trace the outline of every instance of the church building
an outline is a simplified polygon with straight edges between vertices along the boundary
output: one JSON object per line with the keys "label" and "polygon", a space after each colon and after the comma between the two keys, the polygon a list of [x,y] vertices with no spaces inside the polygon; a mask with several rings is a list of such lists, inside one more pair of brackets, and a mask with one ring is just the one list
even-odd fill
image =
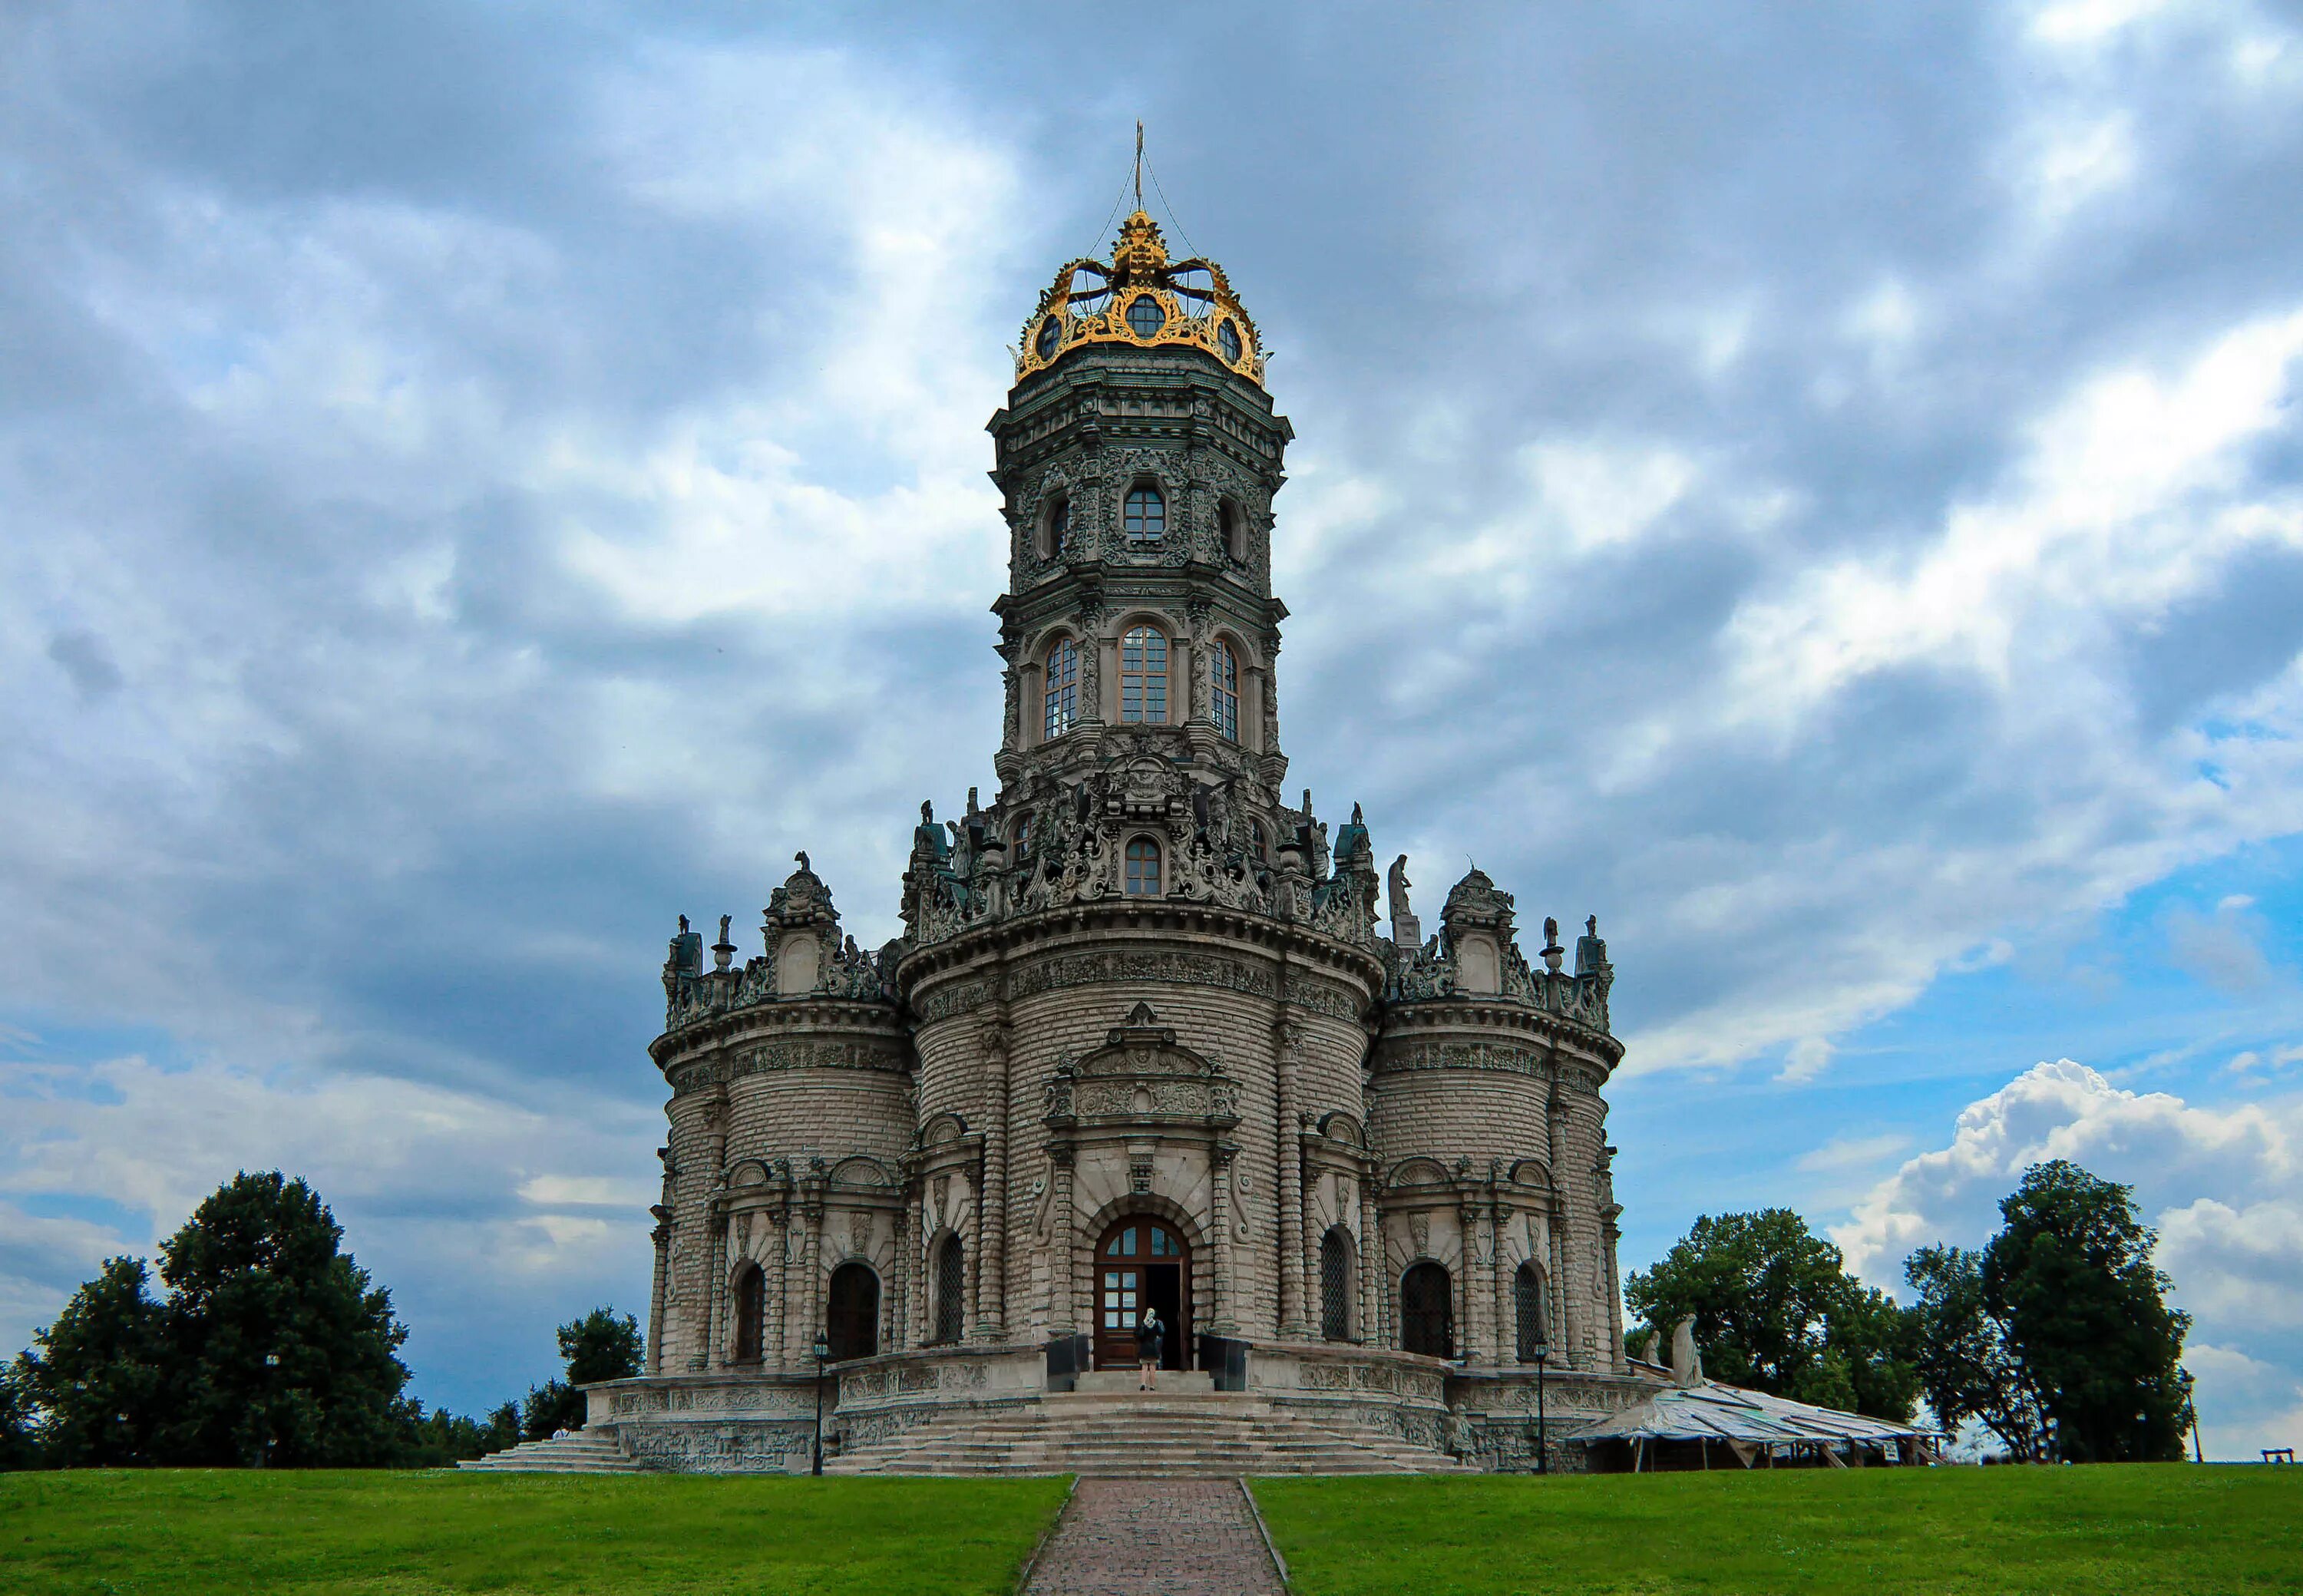
{"label": "church building", "polygon": [[1298,1442],[1376,1466],[1529,1468],[1538,1445],[1643,1401],[1663,1382],[1624,1354],[1605,1087],[1624,1051],[1609,1028],[1611,962],[1592,919],[1565,945],[1551,919],[1523,934],[1513,896],[1475,868],[1449,888],[1429,934],[1410,905],[1405,858],[1382,866],[1367,817],[1289,788],[1280,693],[1283,604],[1270,581],[1290,423],[1273,408],[1257,325],[1213,261],[1175,258],[1143,210],[1126,217],[1109,258],[1064,265],[1024,326],[1012,390],[989,425],[1008,546],[1008,587],[996,601],[1004,712],[991,801],[921,808],[901,888],[902,935],[862,950],[805,853],[767,902],[754,951],[681,926],[663,969],[665,1023],[650,1052],[670,1091],[645,1376],[592,1389],[589,1430],[643,1465],[713,1470],[809,1468],[821,1371],[826,1450],[838,1471],[1034,1457],[1071,1467],[1086,1435],[1126,1437],[1145,1311],[1162,1325],[1158,1412],[1270,1456]]}

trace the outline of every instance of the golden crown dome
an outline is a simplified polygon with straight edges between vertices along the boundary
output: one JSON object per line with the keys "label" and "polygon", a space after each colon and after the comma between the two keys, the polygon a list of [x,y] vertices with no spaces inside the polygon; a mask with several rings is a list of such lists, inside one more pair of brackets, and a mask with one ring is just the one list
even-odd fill
{"label": "golden crown dome", "polygon": [[1052,365],[1070,350],[1091,343],[1192,347],[1201,350],[1242,376],[1261,384],[1264,376],[1264,354],[1253,322],[1238,302],[1220,266],[1199,258],[1171,263],[1159,227],[1149,215],[1140,208],[1126,218],[1108,264],[1082,257],[1061,267],[1024,327],[1015,369],[1017,380]]}

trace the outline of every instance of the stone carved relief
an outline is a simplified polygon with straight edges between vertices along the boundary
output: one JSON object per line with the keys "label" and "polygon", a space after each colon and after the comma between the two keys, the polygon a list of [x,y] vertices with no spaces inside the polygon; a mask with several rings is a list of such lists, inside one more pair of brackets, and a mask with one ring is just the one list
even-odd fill
{"label": "stone carved relief", "polygon": [[1177,1044],[1174,1030],[1160,1026],[1150,1005],[1139,1002],[1124,1025],[1108,1031],[1106,1045],[1073,1062],[1060,1063],[1043,1088],[1046,1118],[1056,1124],[1107,1119],[1177,1119],[1226,1127],[1237,1122],[1236,1086],[1218,1063]]}

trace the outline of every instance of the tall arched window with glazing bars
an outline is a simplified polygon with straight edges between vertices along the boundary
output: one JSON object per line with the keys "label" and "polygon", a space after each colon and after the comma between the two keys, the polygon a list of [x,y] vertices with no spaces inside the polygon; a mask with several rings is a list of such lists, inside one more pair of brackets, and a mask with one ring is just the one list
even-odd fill
{"label": "tall arched window with glazing bars", "polygon": [[765,1330],[766,1285],[764,1274],[756,1263],[747,1263],[738,1277],[735,1296],[736,1328],[734,1358],[738,1363],[757,1363],[763,1358]]}
{"label": "tall arched window with glazing bars", "polygon": [[965,1257],[960,1238],[957,1234],[947,1234],[937,1246],[934,1256],[932,1345],[957,1344],[963,1337],[965,1308]]}
{"label": "tall arched window with glazing bars", "polygon": [[1211,707],[1215,726],[1219,735],[1236,743],[1238,739],[1238,671],[1236,657],[1229,645],[1222,639],[1213,641],[1211,654]]}
{"label": "tall arched window with glazing bars", "polygon": [[1353,1246],[1349,1232],[1341,1224],[1330,1227],[1322,1237],[1320,1256],[1320,1271],[1321,1294],[1320,1320],[1322,1339],[1342,1342],[1351,1338],[1351,1301],[1353,1294]]}
{"label": "tall arched window with glazing bars", "polygon": [[1131,723],[1164,724],[1168,718],[1168,642],[1163,633],[1149,625],[1130,629],[1122,638],[1120,667],[1120,699],[1121,721]]}
{"label": "tall arched window with glazing bars", "polygon": [[1067,733],[1077,723],[1080,665],[1077,644],[1067,637],[1055,643],[1046,656],[1043,688],[1043,739],[1051,739]]}
{"label": "tall arched window with glazing bars", "polygon": [[1521,1363],[1536,1362],[1539,1348],[1548,1349],[1549,1340],[1541,1272],[1534,1261],[1522,1262],[1514,1274],[1514,1293],[1516,1325],[1516,1356]]}

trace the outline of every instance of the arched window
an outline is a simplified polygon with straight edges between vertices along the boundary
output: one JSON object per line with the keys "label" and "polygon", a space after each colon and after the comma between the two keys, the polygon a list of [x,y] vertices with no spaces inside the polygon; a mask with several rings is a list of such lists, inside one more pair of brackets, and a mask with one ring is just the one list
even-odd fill
{"label": "arched window", "polygon": [[1533,1261],[1522,1262],[1515,1272],[1514,1292],[1516,1322],[1516,1345],[1518,1360],[1524,1363],[1536,1361],[1537,1349],[1548,1347],[1549,1338],[1544,1312],[1542,1275]]}
{"label": "arched window", "polygon": [[965,1263],[962,1245],[957,1234],[948,1234],[938,1246],[933,1262],[933,1327],[930,1344],[957,1344],[962,1338],[965,1317]]}
{"label": "arched window", "polygon": [[1078,722],[1079,649],[1075,640],[1065,637],[1053,646],[1047,655],[1043,688],[1043,739],[1051,739],[1067,733]]}
{"label": "arched window", "polygon": [[764,1340],[766,1297],[764,1274],[756,1264],[746,1264],[738,1279],[735,1294],[735,1360],[739,1363],[756,1363],[762,1360]]}
{"label": "arched window", "polygon": [[1341,1341],[1351,1338],[1352,1263],[1352,1237],[1342,1225],[1329,1227],[1321,1240],[1320,1259],[1321,1297],[1321,1335],[1326,1340]]}
{"label": "arched window", "polygon": [[1401,1345],[1405,1351],[1445,1358],[1453,1356],[1451,1279],[1445,1266],[1427,1260],[1410,1266],[1403,1278],[1401,1290]]}
{"label": "arched window", "polygon": [[1236,562],[1244,562],[1245,556],[1244,519],[1238,505],[1228,497],[1219,501],[1218,518],[1220,549],[1225,558]]}
{"label": "arched window", "polygon": [[1129,489],[1124,502],[1124,531],[1130,543],[1154,543],[1165,535],[1165,504],[1163,494],[1155,485],[1143,484]]}
{"label": "arched window", "polygon": [[1164,634],[1153,627],[1141,626],[1129,629],[1122,638],[1120,664],[1121,716],[1123,722],[1164,724],[1168,718],[1167,704],[1168,646]]}
{"label": "arched window", "polygon": [[826,1336],[831,1361],[873,1355],[877,1351],[880,1283],[876,1273],[865,1263],[852,1260],[839,1266],[831,1274],[827,1296]]}
{"label": "arched window", "polygon": [[1013,840],[1013,862],[1021,865],[1032,857],[1033,840],[1033,816],[1027,811],[1020,815],[1016,823]]}
{"label": "arched window", "polygon": [[1159,896],[1161,891],[1161,856],[1159,843],[1150,839],[1137,838],[1128,841],[1125,853],[1125,892],[1129,895]]}
{"label": "arched window", "polygon": [[1229,645],[1221,638],[1212,642],[1211,653],[1211,705],[1215,725],[1219,735],[1236,743],[1238,739],[1238,674],[1236,657]]}
{"label": "arched window", "polygon": [[1037,540],[1037,553],[1042,559],[1051,559],[1064,552],[1068,534],[1069,507],[1067,495],[1059,494],[1050,502],[1042,515]]}

